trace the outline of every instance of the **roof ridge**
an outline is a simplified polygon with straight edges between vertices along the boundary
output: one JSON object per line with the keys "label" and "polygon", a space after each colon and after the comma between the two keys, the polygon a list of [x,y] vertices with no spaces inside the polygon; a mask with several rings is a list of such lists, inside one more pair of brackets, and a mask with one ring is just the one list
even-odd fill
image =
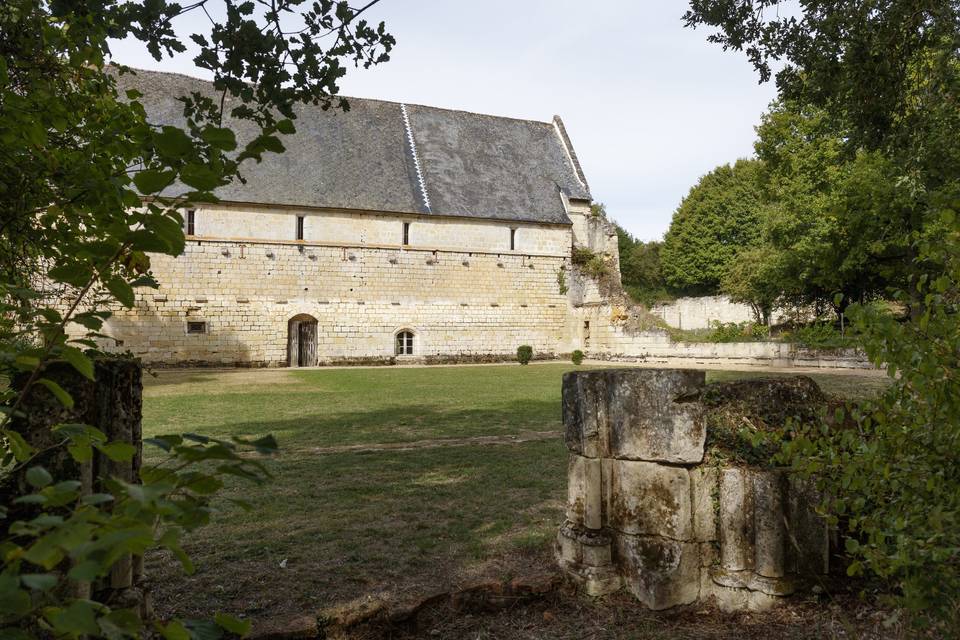
{"label": "roof ridge", "polygon": [[414,138],[405,103],[400,103],[401,114],[409,147],[412,155],[417,180],[420,190],[427,212],[432,212],[429,196],[427,192],[425,181]]}

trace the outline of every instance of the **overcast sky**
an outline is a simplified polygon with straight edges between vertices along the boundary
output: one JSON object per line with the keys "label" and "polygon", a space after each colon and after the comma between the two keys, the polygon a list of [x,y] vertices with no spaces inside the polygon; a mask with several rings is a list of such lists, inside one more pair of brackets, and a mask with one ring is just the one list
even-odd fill
{"label": "overcast sky", "polygon": [[[351,70],[341,84],[343,95],[407,102],[546,121],[558,113],[563,119],[596,200],[605,203],[611,216],[640,239],[659,239],[667,229],[673,211],[699,177],[717,165],[751,155],[755,124],[776,93],[772,84],[760,85],[745,56],[706,43],[707,31],[683,28],[681,18],[688,4],[683,0],[483,0],[383,0],[368,12],[370,19],[383,19],[398,42],[389,62],[371,70]],[[116,61],[133,66],[198,75],[187,56],[158,63],[136,45],[118,43],[113,47]],[[184,18],[176,27],[185,36],[206,26],[195,17]]]}

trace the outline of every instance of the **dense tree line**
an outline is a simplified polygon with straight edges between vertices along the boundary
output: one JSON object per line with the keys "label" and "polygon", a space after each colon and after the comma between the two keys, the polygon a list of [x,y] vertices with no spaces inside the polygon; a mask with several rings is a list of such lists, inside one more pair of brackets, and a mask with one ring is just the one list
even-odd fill
{"label": "dense tree line", "polygon": [[[763,81],[776,78],[779,99],[760,124],[756,148],[767,196],[758,244],[745,249],[726,271],[721,287],[757,304],[827,301],[853,321],[867,355],[890,374],[890,389],[878,398],[849,407],[820,422],[796,426],[783,448],[783,461],[816,480],[824,494],[824,511],[840,528],[850,560],[848,574],[868,576],[913,623],[936,627],[930,635],[955,638],[960,622],[960,234],[960,13],[957,0],[867,0],[807,2],[782,8],[780,0],[692,0],[685,20],[688,26],[711,28],[710,42],[745,53]],[[911,312],[899,318],[877,305],[863,304],[876,296],[894,300]]]}

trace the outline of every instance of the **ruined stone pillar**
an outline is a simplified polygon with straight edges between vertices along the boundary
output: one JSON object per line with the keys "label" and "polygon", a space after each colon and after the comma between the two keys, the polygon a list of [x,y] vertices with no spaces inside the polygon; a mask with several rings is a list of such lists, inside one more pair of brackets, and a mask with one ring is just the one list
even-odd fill
{"label": "ruined stone pillar", "polygon": [[[815,512],[816,496],[808,484],[791,477],[783,469],[736,466],[717,459],[705,462],[707,432],[705,424],[705,373],[691,370],[610,369],[567,373],[563,380],[563,412],[565,441],[570,452],[567,516],[558,536],[557,557],[562,569],[589,594],[600,595],[625,587],[645,605],[656,610],[713,598],[724,609],[768,607],[795,590],[798,579],[826,572],[828,543],[826,524]],[[766,380],[760,390],[786,400],[795,390],[789,383]]]}
{"label": "ruined stone pillar", "polygon": [[[21,406],[21,415],[10,423],[39,454],[33,463],[45,467],[56,480],[80,480],[84,494],[103,491],[100,484],[104,478],[116,477],[128,482],[137,482],[142,461],[142,368],[138,360],[123,358],[102,358],[94,362],[94,380],[87,379],[65,362],[53,362],[46,366],[42,375],[54,381],[70,394],[74,403],[71,408],[64,407],[43,385],[33,384]],[[131,461],[115,462],[96,451],[91,461],[83,464],[77,463],[60,443],[62,437],[55,435],[51,428],[62,423],[79,423],[95,427],[105,434],[108,442],[123,442],[136,446],[136,452]],[[83,586],[78,596],[86,596],[90,589],[111,591],[103,596],[104,601],[127,607],[139,607],[142,613],[147,614],[146,598],[137,585],[143,572],[142,558],[135,559],[128,555],[116,563],[108,579],[101,584]],[[22,478],[13,478],[8,485],[0,488],[0,500],[9,504],[9,497],[30,491]],[[14,388],[25,384],[26,377],[13,380]],[[20,516],[11,512],[8,523]]]}

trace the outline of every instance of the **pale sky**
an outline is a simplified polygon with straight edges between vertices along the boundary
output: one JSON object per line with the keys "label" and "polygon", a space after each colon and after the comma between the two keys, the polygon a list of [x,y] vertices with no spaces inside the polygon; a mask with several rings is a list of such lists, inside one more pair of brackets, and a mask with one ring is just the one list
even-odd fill
{"label": "pale sky", "polygon": [[[545,121],[557,113],[563,119],[596,201],[605,203],[611,217],[644,241],[663,237],[675,208],[699,177],[717,165],[751,155],[755,125],[775,94],[773,83],[761,85],[744,55],[706,43],[707,30],[684,29],[681,19],[687,5],[684,0],[483,0],[383,0],[366,14],[370,20],[384,20],[397,42],[390,61],[371,70],[351,69],[341,84],[343,95],[405,102]],[[200,75],[187,55],[157,63],[141,46],[124,42],[114,44],[115,60],[131,66]],[[192,15],[176,25],[183,38],[207,25]]]}

